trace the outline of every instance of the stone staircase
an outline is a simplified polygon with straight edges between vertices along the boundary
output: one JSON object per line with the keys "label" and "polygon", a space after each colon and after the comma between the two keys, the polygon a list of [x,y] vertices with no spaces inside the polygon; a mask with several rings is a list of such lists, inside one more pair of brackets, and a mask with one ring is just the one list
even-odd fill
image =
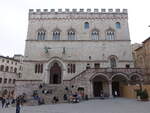
{"label": "stone staircase", "polygon": [[[36,91],[39,97],[43,99],[44,99],[44,103],[47,104],[51,104],[54,96],[58,97],[59,101],[59,103],[60,103],[64,102],[63,98],[64,94],[67,94],[67,91],[65,90],[65,86],[61,84],[43,84],[41,88],[40,86]],[[24,104],[26,105],[30,105],[35,106],[33,105],[38,105],[38,101],[33,98],[33,96],[29,96],[28,98],[27,96],[27,101],[28,99],[27,103]]]}

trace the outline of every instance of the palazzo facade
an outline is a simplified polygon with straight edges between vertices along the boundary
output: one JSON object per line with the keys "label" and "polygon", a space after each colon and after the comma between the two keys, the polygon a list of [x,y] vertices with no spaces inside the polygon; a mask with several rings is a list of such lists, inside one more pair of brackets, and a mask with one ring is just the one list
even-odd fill
{"label": "palazzo facade", "polygon": [[[16,82],[19,87],[23,86],[25,90],[17,89],[18,94],[25,92],[31,92],[30,88],[32,87],[34,83],[43,83],[51,87],[57,86],[57,88],[62,87],[75,91],[81,89],[91,98],[100,96],[103,91],[105,96],[112,97],[117,90],[118,96],[122,96],[122,92],[121,89],[123,85],[128,85],[134,83],[134,81],[142,81],[142,74],[143,70],[141,69],[134,68],[131,49],[130,37],[128,23],[128,14],[127,9],[122,9],[124,10],[116,9],[114,12],[113,9],[101,9],[101,11],[97,9],[92,10],[90,9],[85,10],[83,9],[78,10],[76,9],[68,10],[70,9],[65,9],[65,11],[59,8],[56,12],[53,8],[50,11],[46,9],[42,10],[38,9],[35,12],[32,8],[29,11],[29,20],[27,36],[26,44],[25,49],[23,69],[23,74],[21,79]],[[28,84],[27,86],[24,84]]]}

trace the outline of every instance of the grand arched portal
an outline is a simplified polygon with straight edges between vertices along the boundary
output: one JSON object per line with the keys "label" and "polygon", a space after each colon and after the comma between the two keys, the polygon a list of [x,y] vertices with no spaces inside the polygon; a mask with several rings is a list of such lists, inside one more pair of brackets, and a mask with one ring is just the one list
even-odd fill
{"label": "grand arched portal", "polygon": [[61,68],[58,63],[54,63],[52,67],[50,69],[50,84],[61,84]]}
{"label": "grand arched portal", "polygon": [[126,75],[122,74],[117,74],[113,76],[112,79],[112,93],[114,97],[122,97],[123,95],[123,86],[129,85],[128,84],[128,77]]}
{"label": "grand arched portal", "polygon": [[93,96],[96,97],[101,97],[102,95],[103,94],[108,95],[108,89],[107,91],[108,87],[108,80],[105,76],[99,75],[95,76],[92,80],[93,84]]}

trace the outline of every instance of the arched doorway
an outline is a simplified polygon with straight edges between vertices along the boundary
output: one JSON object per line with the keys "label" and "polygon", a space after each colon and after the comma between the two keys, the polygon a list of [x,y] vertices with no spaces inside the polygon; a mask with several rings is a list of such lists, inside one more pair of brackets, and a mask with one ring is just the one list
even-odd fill
{"label": "arched doorway", "polygon": [[61,84],[61,68],[58,63],[54,63],[50,69],[50,84]]}
{"label": "arched doorway", "polygon": [[123,95],[123,86],[127,85],[128,84],[128,80],[126,75],[118,74],[116,76],[115,74],[112,78],[112,95],[115,97],[122,97]]}
{"label": "arched doorway", "polygon": [[99,75],[97,76],[96,76],[92,79],[93,87],[93,96],[96,97],[100,97],[106,95],[108,95],[109,91],[108,90],[108,80],[105,76]]}

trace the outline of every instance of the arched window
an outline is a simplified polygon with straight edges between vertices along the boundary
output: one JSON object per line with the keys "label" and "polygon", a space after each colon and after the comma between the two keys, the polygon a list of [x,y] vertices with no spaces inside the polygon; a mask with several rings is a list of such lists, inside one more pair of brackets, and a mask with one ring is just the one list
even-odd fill
{"label": "arched window", "polygon": [[53,40],[60,40],[60,30],[56,30],[54,31],[53,32]]}
{"label": "arched window", "polygon": [[91,36],[92,40],[99,40],[99,34],[98,30],[93,30],[91,34]]}
{"label": "arched window", "polygon": [[115,40],[115,34],[114,30],[109,29],[109,30],[106,31],[106,40]]}
{"label": "arched window", "polygon": [[4,79],[4,84],[8,83],[7,82],[7,78]]}
{"label": "arched window", "polygon": [[72,29],[71,28],[68,32],[68,40],[75,40],[75,31]]}
{"label": "arched window", "polygon": [[7,66],[6,65],[5,71],[8,72],[9,71],[9,67]]}
{"label": "arched window", "polygon": [[119,29],[121,28],[121,26],[120,22],[116,22],[116,28]]}
{"label": "arched window", "polygon": [[16,80],[14,79],[13,79],[13,83],[14,85]]}
{"label": "arched window", "polygon": [[17,73],[17,68],[14,68],[14,73]]}
{"label": "arched window", "polygon": [[4,71],[4,65],[1,65],[0,70],[0,71]]}
{"label": "arched window", "polygon": [[11,84],[11,80],[10,78],[8,83]]}
{"label": "arched window", "polygon": [[86,22],[84,24],[84,29],[89,29],[89,24],[90,23]]}
{"label": "arched window", "polygon": [[37,36],[37,40],[45,40],[46,35],[46,31],[43,29],[39,29],[41,30],[38,30]]}
{"label": "arched window", "polygon": [[13,72],[13,67],[11,67],[10,70],[10,72]]}
{"label": "arched window", "polygon": [[116,58],[114,57],[110,57],[110,64],[111,68],[116,68],[117,67],[116,62]]}

